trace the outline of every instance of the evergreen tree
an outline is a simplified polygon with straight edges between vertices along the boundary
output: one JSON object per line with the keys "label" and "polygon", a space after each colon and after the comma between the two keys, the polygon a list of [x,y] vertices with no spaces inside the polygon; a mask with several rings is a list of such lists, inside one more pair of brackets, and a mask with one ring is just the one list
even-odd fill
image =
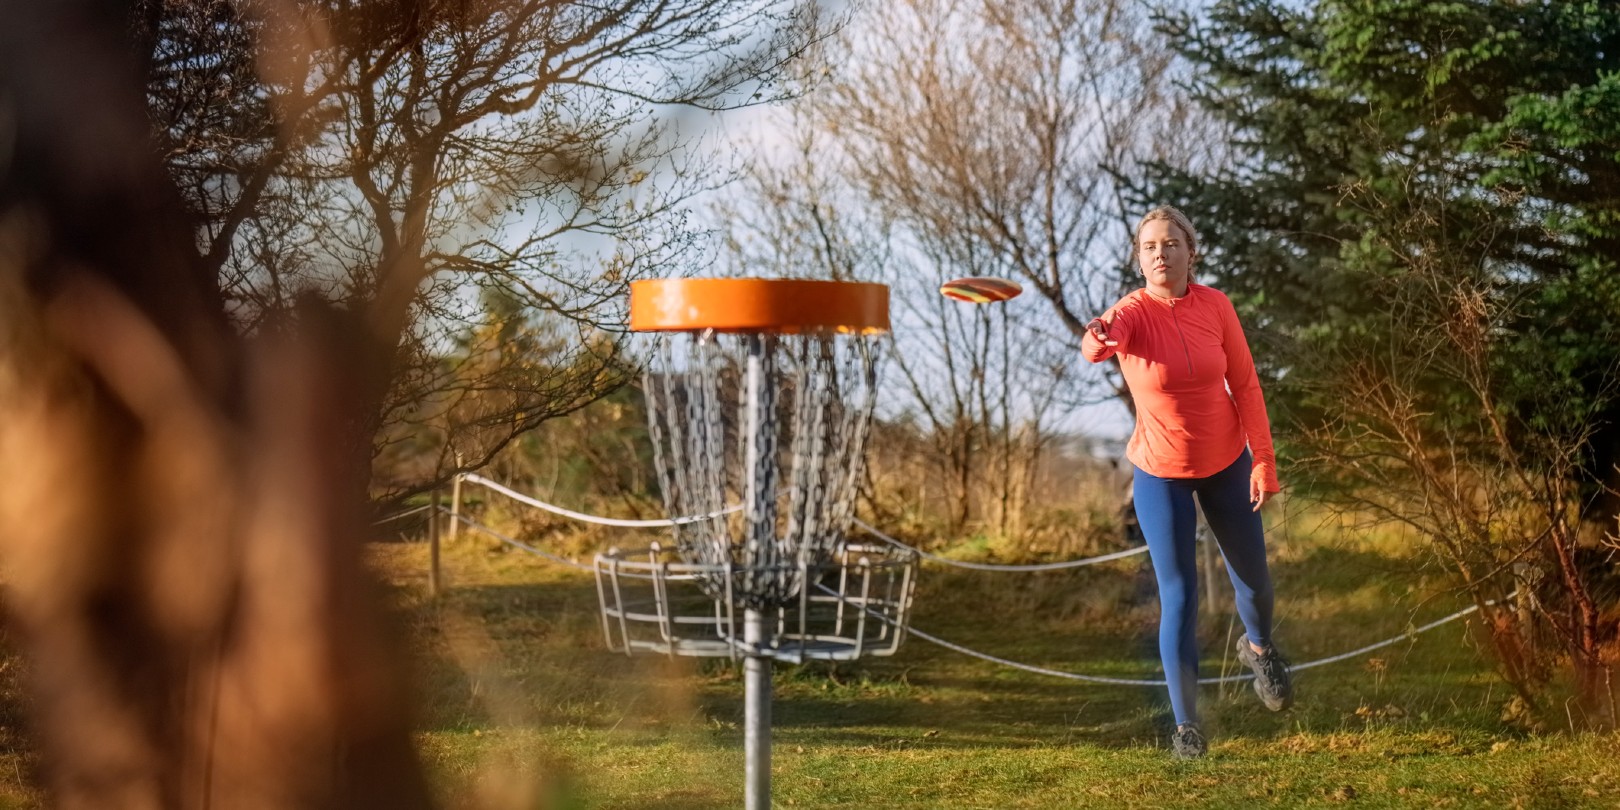
{"label": "evergreen tree", "polygon": [[1221,0],[1201,21],[1164,20],[1184,56],[1200,67],[1199,100],[1230,127],[1235,159],[1215,172],[1197,173],[1162,164],[1141,196],[1184,205],[1203,229],[1204,271],[1246,311],[1262,365],[1274,381],[1268,390],[1295,484],[1417,528],[1481,603],[1517,588],[1549,633],[1524,625],[1496,635],[1504,673],[1533,702],[1554,664],[1568,660],[1598,717],[1613,722],[1613,697],[1600,689],[1603,651],[1617,642],[1614,622],[1604,616],[1613,569],[1593,538],[1615,539],[1620,428],[1620,371],[1615,362],[1620,306],[1620,72],[1620,7],[1598,1],[1550,3],[1525,0],[1323,0],[1306,9],[1274,0]]}

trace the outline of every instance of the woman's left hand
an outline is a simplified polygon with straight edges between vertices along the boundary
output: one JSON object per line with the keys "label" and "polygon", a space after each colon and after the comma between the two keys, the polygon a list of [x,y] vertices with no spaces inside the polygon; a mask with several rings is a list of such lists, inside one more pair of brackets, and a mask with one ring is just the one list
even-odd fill
{"label": "woman's left hand", "polygon": [[1270,500],[1276,493],[1265,491],[1260,481],[1251,481],[1251,487],[1250,500],[1253,505],[1252,511],[1259,511],[1264,504]]}

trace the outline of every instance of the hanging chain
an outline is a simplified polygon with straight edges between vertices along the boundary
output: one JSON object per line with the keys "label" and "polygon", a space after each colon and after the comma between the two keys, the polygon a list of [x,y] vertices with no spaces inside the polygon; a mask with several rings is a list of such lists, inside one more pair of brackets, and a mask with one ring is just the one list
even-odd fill
{"label": "hanging chain", "polygon": [[[678,552],[684,560],[717,569],[702,583],[708,595],[758,609],[783,605],[802,592],[804,570],[831,561],[851,521],[863,460],[862,453],[876,401],[877,360],[886,338],[843,335],[720,335],[709,333],[659,338],[644,380],[650,435],[666,508],[673,514],[709,514],[746,497],[742,515],[681,524],[672,529]],[[676,352],[674,342],[685,342],[686,352]]]}

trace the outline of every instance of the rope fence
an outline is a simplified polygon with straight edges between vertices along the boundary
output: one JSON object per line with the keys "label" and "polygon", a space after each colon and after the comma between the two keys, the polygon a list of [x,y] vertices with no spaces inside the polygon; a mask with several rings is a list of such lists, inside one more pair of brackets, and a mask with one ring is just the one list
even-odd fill
{"label": "rope fence", "polygon": [[535,555],[555,563],[585,571],[594,571],[593,566],[583,564],[558,555],[553,554],[518,540],[462,515],[452,515],[460,523],[485,534],[508,545]]}
{"label": "rope fence", "polygon": [[[948,650],[991,663],[1040,675],[1103,685],[1134,686],[1166,686],[1165,680],[1099,676],[1048,668],[999,657],[957,644],[919,629],[912,625],[905,632]],[[476,474],[467,474],[464,478],[467,482],[481,485],[526,504],[542,510],[596,524],[632,528],[665,527],[713,518],[739,510],[738,505],[714,513],[659,520],[626,520],[589,515],[546,503]],[[852,521],[864,531],[885,542],[917,553],[926,559],[967,569],[1012,572],[1048,571],[1091,565],[1132,556],[1147,551],[1145,546],[1084,559],[1045,564],[1017,565],[984,564],[958,561],[921,551],[857,518]],[[1339,654],[1291,665],[1291,670],[1298,671],[1340,662],[1405,641],[1415,641],[1417,636],[1463,618],[1477,611],[1480,605],[1473,605],[1400,634]],[[454,520],[508,545],[555,563],[580,570],[593,571],[594,567],[553,554],[509,536],[458,513],[452,508],[424,506],[381,519],[378,524],[434,508],[447,514]],[[1199,684],[1236,683],[1254,679],[1252,673],[1200,679]],[[1495,606],[1518,596],[1515,591],[1502,598],[1485,602],[1485,606]]]}
{"label": "rope fence", "polygon": [[897,547],[914,551],[924,558],[939,563],[971,570],[1009,572],[1036,572],[1075,568],[1120,559],[1148,551],[1146,545],[1089,558],[1041,564],[989,564],[956,560],[927,552],[894,538],[856,517],[853,521],[860,528],[878,538]]}
{"label": "rope fence", "polygon": [[371,525],[374,527],[383,525],[433,509],[433,505],[424,505],[391,514],[373,521]]}
{"label": "rope fence", "polygon": [[[993,663],[1038,674],[1099,684],[1132,686],[1166,686],[1165,680],[1131,679],[1089,675],[1041,667],[997,657],[962,646],[911,627],[907,632],[946,649]],[[1341,654],[1290,665],[1290,670],[1297,671],[1339,662],[1405,641],[1415,641],[1417,635],[1450,623],[1477,611],[1480,606],[1474,605],[1418,627],[1410,629],[1406,632]],[[1216,684],[1240,682],[1254,679],[1254,674],[1249,674],[1199,679],[1198,684]],[[1485,603],[1492,606],[1511,599],[1517,595],[1516,591],[1507,596]]]}
{"label": "rope fence", "polygon": [[[477,474],[467,474],[463,477],[466,482],[480,485],[525,504],[555,514],[599,525],[634,528],[669,527],[711,519],[742,510],[740,504],[707,514],[664,519],[631,520],[590,515],[545,502],[510,488]],[[1082,559],[1042,564],[992,564],[961,561],[926,552],[891,536],[859,518],[855,518],[854,523],[877,538],[899,548],[914,551],[924,558],[938,563],[971,570],[1015,572],[1027,572],[1057,570],[1091,565],[1132,556],[1147,551],[1146,545],[1118,552]]]}
{"label": "rope fence", "polygon": [[582,513],[544,502],[476,474],[464,474],[463,481],[483,486],[527,505],[562,516],[599,525],[630,528],[647,528],[668,527],[707,520],[742,510],[742,505],[735,505],[709,514],[686,516],[669,519],[656,519],[638,520],[603,517]]}

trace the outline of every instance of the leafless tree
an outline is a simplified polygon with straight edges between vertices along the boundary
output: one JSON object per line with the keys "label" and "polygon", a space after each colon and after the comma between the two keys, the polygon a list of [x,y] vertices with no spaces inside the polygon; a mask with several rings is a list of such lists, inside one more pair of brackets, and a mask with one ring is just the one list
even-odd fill
{"label": "leafless tree", "polygon": [[[742,265],[820,262],[824,276],[856,275],[893,285],[899,334],[896,370],[910,396],[907,406],[931,438],[943,502],[956,504],[958,528],[973,515],[985,516],[1002,532],[1016,531],[1051,431],[1079,406],[1129,394],[1116,372],[1084,369],[1076,351],[1083,324],[1113,301],[1128,277],[1130,216],[1119,176],[1196,141],[1197,120],[1174,90],[1172,55],[1153,42],[1148,5],[1134,0],[900,0],[864,6],[834,45],[827,75],[807,77],[815,83],[784,128],[800,139],[791,149],[776,148],[755,168],[754,195],[727,212],[733,253]],[[1020,281],[1036,295],[1007,305],[972,307],[948,301],[934,293],[941,280],[966,275],[1006,276]]]}
{"label": "leafless tree", "polygon": [[[611,334],[622,321],[625,286],[635,277],[679,272],[697,236],[682,214],[686,199],[719,179],[707,171],[703,149],[668,110],[715,110],[770,100],[781,69],[821,34],[819,5],[803,0],[626,0],[589,4],[542,0],[375,0],[147,0],[136,38],[151,50],[148,92],[168,161],[205,229],[199,238],[207,266],[219,274],[231,315],[248,331],[280,328],[300,297],[315,297],[364,314],[372,360],[362,384],[367,397],[347,420],[359,452],[377,458],[375,489],[380,498],[420,490],[457,467],[479,467],[515,435],[590,401],[622,382],[627,367]],[[398,458],[407,446],[433,463],[412,467]],[[522,353],[500,343],[518,331],[526,335]]]}
{"label": "leafless tree", "polygon": [[[434,2],[137,2],[0,0],[0,387],[0,462],[15,472],[0,495],[0,560],[6,572],[6,616],[29,663],[43,772],[55,807],[425,808],[431,798],[412,744],[407,678],[360,556],[368,446],[395,415],[461,410],[474,431],[515,431],[519,413],[586,391],[614,371],[613,341],[585,325],[653,257],[679,255],[680,229],[671,224],[682,162],[647,111],[656,102],[714,105],[746,102],[807,29],[790,4]],[[558,245],[571,232],[626,242],[613,262],[568,265]],[[396,406],[400,378],[425,384],[413,407]],[[480,308],[475,328],[450,328],[465,306]]]}

